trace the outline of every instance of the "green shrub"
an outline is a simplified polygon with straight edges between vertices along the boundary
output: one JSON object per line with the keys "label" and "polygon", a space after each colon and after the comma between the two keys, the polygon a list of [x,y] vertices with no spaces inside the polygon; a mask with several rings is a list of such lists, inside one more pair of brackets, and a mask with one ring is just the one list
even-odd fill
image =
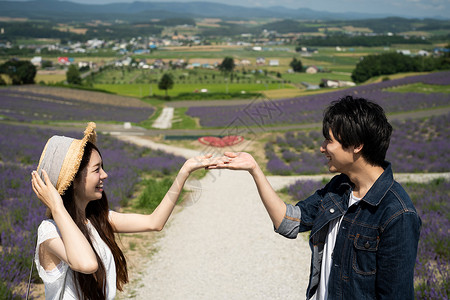
{"label": "green shrub", "polygon": [[144,181],[145,188],[140,195],[137,202],[137,208],[145,209],[146,210],[153,211],[159,204],[171,186],[173,181],[169,178],[165,178],[161,180],[149,179]]}

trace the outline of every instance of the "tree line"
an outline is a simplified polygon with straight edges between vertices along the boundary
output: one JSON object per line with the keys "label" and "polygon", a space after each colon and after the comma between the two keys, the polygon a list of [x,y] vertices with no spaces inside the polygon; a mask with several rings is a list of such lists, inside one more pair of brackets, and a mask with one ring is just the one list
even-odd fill
{"label": "tree line", "polygon": [[431,44],[431,42],[423,39],[419,37],[414,37],[394,36],[381,35],[375,36],[349,36],[341,33],[337,34],[328,35],[325,37],[314,37],[298,39],[301,46],[330,47],[334,47],[338,46],[343,47],[357,47],[355,46],[371,47],[390,46],[394,44]]}
{"label": "tree line", "polygon": [[[407,72],[426,72],[438,70],[446,70],[450,69],[450,52],[445,52],[444,56],[438,57],[413,56],[415,57],[408,56],[401,53],[392,52],[378,55],[370,55],[363,57],[361,61],[357,63],[357,64],[351,75],[352,80],[356,83],[360,83],[364,82],[372,77]],[[450,45],[446,47],[450,50]]]}

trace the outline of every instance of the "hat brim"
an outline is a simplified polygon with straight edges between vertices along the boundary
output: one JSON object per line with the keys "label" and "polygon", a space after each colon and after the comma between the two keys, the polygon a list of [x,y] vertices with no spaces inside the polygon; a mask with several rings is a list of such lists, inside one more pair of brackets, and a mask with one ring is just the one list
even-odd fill
{"label": "hat brim", "polygon": [[64,160],[58,179],[57,185],[57,189],[60,195],[63,195],[74,179],[78,171],[84,154],[84,150],[86,146],[87,142],[96,143],[96,133],[95,131],[96,125],[94,122],[90,122],[84,132],[84,137],[80,140],[74,139],[71,144]]}
{"label": "hat brim", "polygon": [[[95,133],[96,124],[93,122],[89,122],[84,132],[84,136],[81,140],[73,139],[68,148],[66,153],[60,170],[57,178],[56,182],[52,182],[60,195],[63,195],[74,179],[79,169],[86,145],[89,142],[96,144],[96,131]],[[37,170],[39,172],[49,143],[51,139],[49,139],[44,149],[39,162]]]}

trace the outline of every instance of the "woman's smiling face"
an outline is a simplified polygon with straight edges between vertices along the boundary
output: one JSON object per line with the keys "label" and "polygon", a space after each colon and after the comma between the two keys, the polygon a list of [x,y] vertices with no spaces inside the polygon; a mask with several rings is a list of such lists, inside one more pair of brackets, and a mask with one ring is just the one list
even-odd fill
{"label": "woman's smiling face", "polygon": [[76,179],[74,182],[74,194],[75,198],[79,200],[88,202],[101,199],[103,190],[103,184],[104,180],[108,177],[107,173],[103,170],[101,157],[97,150],[93,149],[90,158],[89,162],[85,169],[83,170],[79,180]]}

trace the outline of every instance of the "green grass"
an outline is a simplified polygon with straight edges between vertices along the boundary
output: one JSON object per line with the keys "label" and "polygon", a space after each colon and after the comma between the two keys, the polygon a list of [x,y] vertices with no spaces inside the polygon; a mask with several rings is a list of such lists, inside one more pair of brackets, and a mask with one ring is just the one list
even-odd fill
{"label": "green grass", "polygon": [[310,83],[319,84],[321,81],[321,79],[341,80],[346,81],[351,81],[351,79],[350,74],[346,75],[347,74],[339,74],[331,72],[329,73],[317,73],[315,74],[299,73],[283,74],[282,78],[290,81],[293,83],[297,83],[306,82]]}
{"label": "green grass", "polygon": [[395,92],[405,93],[407,92],[422,93],[426,94],[433,93],[450,93],[450,86],[448,85],[433,85],[420,83],[417,83],[413,84],[405,85],[401,86],[387,89],[388,91]]}
{"label": "green grass", "polygon": [[[167,93],[169,97],[174,97],[181,93],[192,93],[196,90],[206,89],[212,93],[241,93],[242,91],[249,92],[256,92],[275,89],[280,89],[280,82],[272,83],[272,80],[263,80],[258,83],[207,83],[185,84],[175,83],[173,89],[169,89]],[[157,84],[94,84],[94,88],[108,91],[121,95],[142,98],[150,95],[151,94],[161,96],[165,96],[165,91],[158,89]],[[289,88],[289,85],[285,84],[285,88]]]}
{"label": "green grass", "polygon": [[164,197],[167,192],[172,184],[172,179],[168,178],[163,179],[159,180],[152,179],[148,179],[143,181],[144,186],[145,186],[142,192],[139,196],[136,204],[136,208],[141,209],[149,213],[153,211],[159,204]]}
{"label": "green grass", "polygon": [[195,119],[187,115],[186,114],[186,110],[187,112],[188,108],[176,108],[174,114],[174,116],[172,124],[172,129],[199,129],[200,127]]}
{"label": "green grass", "polygon": [[142,121],[138,124],[139,126],[148,129],[153,129],[152,126],[155,120],[159,117],[162,112],[162,109],[164,105],[160,105],[154,108],[156,108],[156,109],[152,116],[146,120]]}
{"label": "green grass", "polygon": [[[148,58],[155,59],[176,59],[181,58],[185,59],[200,58],[213,58],[222,59],[226,56],[230,56],[241,59],[246,58],[254,58],[262,56],[265,57],[291,57],[296,54],[294,53],[295,47],[293,46],[284,46],[272,47],[272,50],[262,51],[254,51],[249,47],[235,48],[219,47],[215,51],[189,50],[191,51],[185,50],[179,51],[160,49],[151,53],[151,55],[139,55],[135,57],[138,59],[144,59]],[[276,49],[283,48],[289,49],[289,51],[281,51]]]}
{"label": "green grass", "polygon": [[[197,123],[195,119],[185,114],[188,108],[175,108],[174,115],[172,125],[172,129],[197,129],[201,128]],[[154,129],[152,126],[154,122],[159,116],[161,114],[163,105],[159,106],[161,107],[157,107],[155,112],[152,117],[139,123],[138,126],[148,129]]]}

